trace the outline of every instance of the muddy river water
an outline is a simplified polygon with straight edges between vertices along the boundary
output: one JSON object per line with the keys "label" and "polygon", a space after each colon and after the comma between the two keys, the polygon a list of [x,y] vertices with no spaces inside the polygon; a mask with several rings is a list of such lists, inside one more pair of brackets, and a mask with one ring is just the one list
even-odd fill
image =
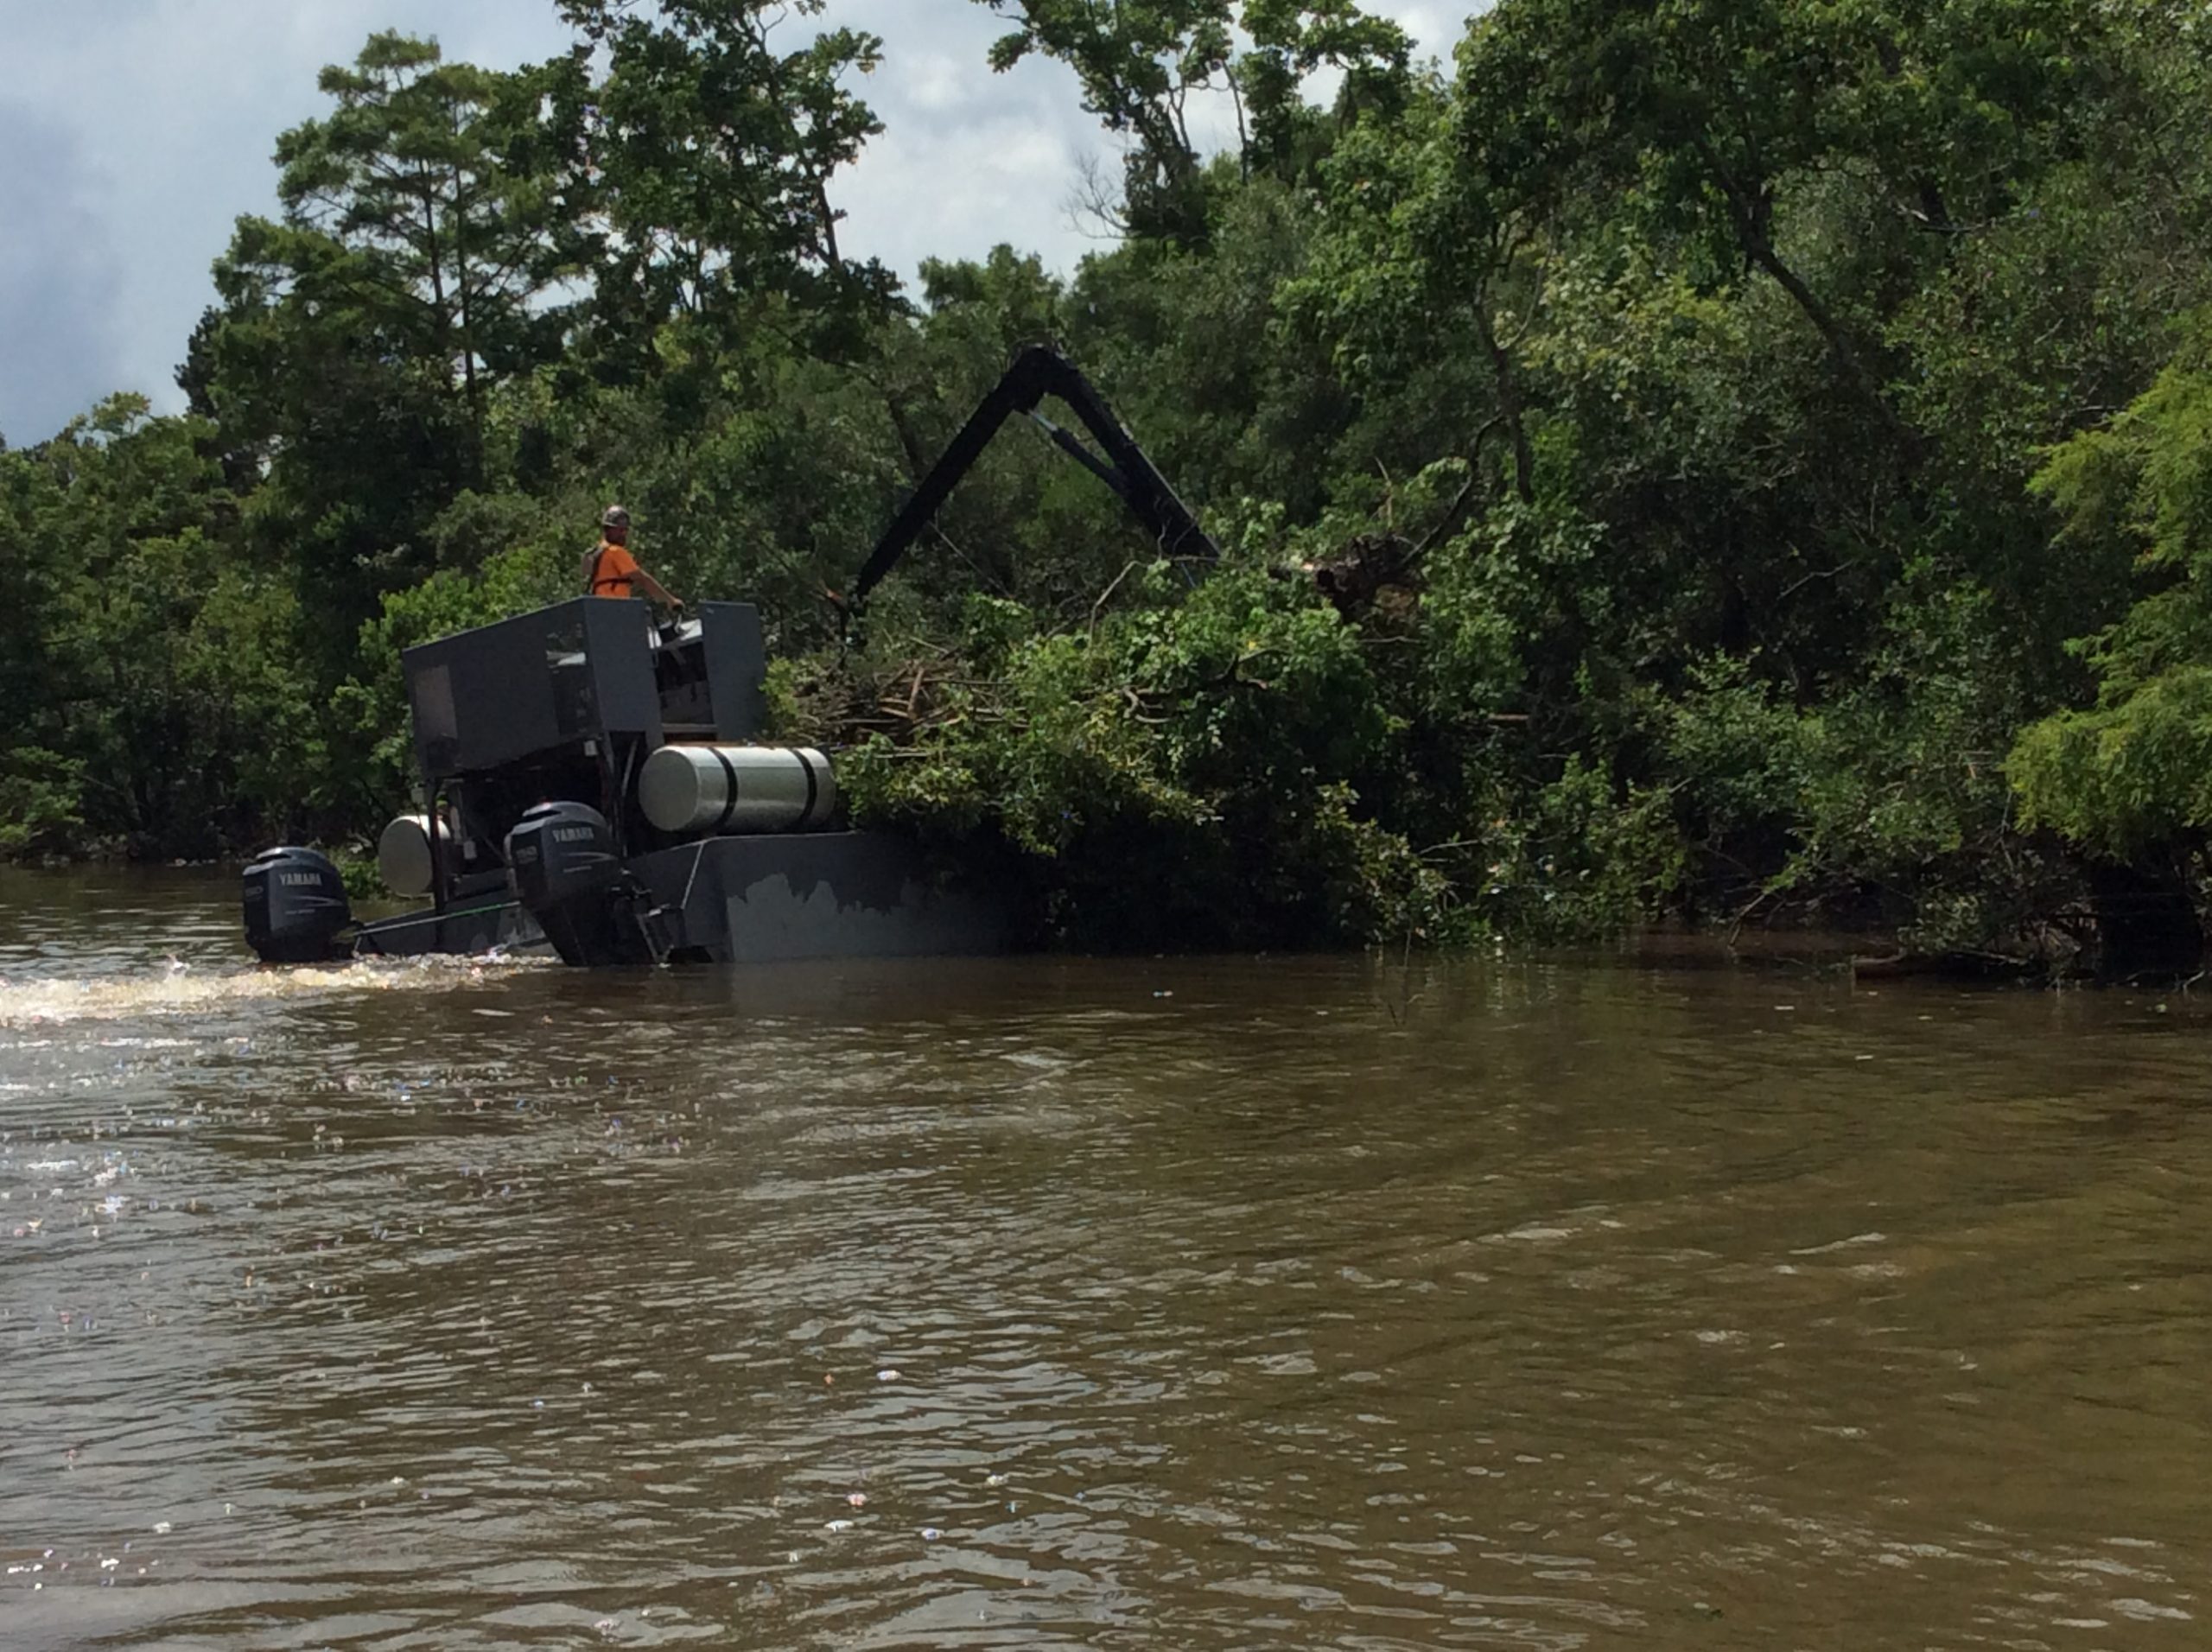
{"label": "muddy river water", "polygon": [[0,1647],[711,1646],[755,1648],[2205,1648],[2212,1636],[2212,1007],[2187,996],[1853,987],[1831,969],[1684,949],[1567,958],[1036,960],[613,975],[500,960],[280,972],[246,967],[228,878],[0,874]]}

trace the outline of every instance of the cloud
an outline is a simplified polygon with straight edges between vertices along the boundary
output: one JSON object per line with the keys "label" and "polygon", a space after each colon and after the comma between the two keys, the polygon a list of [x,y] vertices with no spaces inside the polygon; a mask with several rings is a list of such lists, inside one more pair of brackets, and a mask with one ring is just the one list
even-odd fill
{"label": "cloud", "polygon": [[910,279],[923,258],[982,257],[1001,242],[1040,254],[1049,267],[1066,270],[1091,248],[1067,213],[1081,156],[1106,146],[1095,118],[1082,112],[1076,78],[1061,65],[1040,60],[1000,76],[987,66],[987,48],[1008,27],[1005,19],[973,4],[850,0],[836,10],[838,20],[882,36],[886,43],[884,67],[854,88],[874,110],[887,128],[833,189],[833,203],[848,214],[840,238],[849,253],[875,257]]}
{"label": "cloud", "polygon": [[[439,36],[450,56],[510,67],[563,50],[569,37],[548,0],[492,0],[466,8],[420,0],[136,0],[111,3],[91,28],[77,7],[0,7],[0,54],[13,82],[35,97],[36,118],[9,114],[7,166],[0,171],[9,283],[0,287],[0,327],[13,331],[24,314],[13,265],[19,255],[47,262],[66,251],[73,332],[45,333],[36,391],[12,338],[0,352],[0,427],[13,442],[38,440],[107,393],[123,388],[146,393],[162,411],[183,405],[173,376],[194,325],[215,296],[209,272],[239,215],[274,211],[276,135],[328,108],[315,81],[323,64],[353,60],[371,32],[383,28]],[[50,296],[42,327],[59,320]]]}
{"label": "cloud", "polygon": [[123,364],[117,326],[119,258],[105,223],[82,203],[98,192],[86,157],[73,136],[26,105],[0,101],[0,130],[9,133],[9,164],[0,168],[0,222],[11,227],[0,239],[0,430],[14,446],[27,446],[52,435],[86,403],[84,384],[113,384]]}

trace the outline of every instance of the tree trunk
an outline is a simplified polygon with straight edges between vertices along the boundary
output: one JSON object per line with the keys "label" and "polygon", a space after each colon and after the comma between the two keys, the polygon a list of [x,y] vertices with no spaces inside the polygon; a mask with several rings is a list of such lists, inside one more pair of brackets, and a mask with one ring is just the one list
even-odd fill
{"label": "tree trunk", "polygon": [[1921,435],[1905,423],[1888,402],[1846,333],[1806,283],[1779,257],[1765,236],[1738,218],[1738,228],[1747,256],[1783,287],[1821,335],[1834,359],[1900,448],[1909,455],[1919,451]]}
{"label": "tree trunk", "polygon": [[1500,413],[1505,423],[1513,446],[1516,492],[1524,505],[1535,504],[1533,451],[1523,423],[1524,403],[1518,380],[1517,370],[1510,352],[1497,340],[1486,296],[1476,302],[1474,311],[1480,337],[1491,362],[1497,387]]}

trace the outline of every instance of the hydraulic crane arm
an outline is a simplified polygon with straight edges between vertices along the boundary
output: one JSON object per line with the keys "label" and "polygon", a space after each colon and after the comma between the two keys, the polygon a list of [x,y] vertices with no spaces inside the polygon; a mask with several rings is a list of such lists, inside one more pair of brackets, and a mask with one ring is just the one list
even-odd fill
{"label": "hydraulic crane arm", "polygon": [[[849,610],[857,613],[875,586],[900,559],[1008,417],[1019,412],[1039,424],[1058,447],[1109,486],[1153,536],[1165,557],[1217,560],[1217,548],[1083,373],[1057,351],[1040,345],[1026,347],[969,417],[880,537],[850,588]],[[1069,407],[1105,451],[1102,458],[1072,433],[1039,416],[1037,404],[1049,394]]]}

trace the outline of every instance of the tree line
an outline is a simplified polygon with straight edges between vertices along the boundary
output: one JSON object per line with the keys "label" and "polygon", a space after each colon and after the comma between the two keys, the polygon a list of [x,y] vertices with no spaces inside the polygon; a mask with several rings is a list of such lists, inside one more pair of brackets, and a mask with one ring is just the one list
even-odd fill
{"label": "tree line", "polygon": [[[902,825],[1019,883],[1039,931],[1074,944],[1250,946],[1606,935],[1649,918],[1870,924],[1951,958],[2177,965],[2193,956],[2212,764],[2212,34],[2185,0],[1497,0],[1438,65],[1351,0],[985,0],[1007,23],[991,62],[1062,61],[1123,156],[1092,193],[1112,239],[1065,277],[1016,250],[925,264],[913,285],[840,245],[839,178],[881,128],[857,91],[883,47],[803,0],[559,0],[575,49],[510,72],[446,60],[434,42],[383,33],[320,79],[327,111],[277,140],[278,213],[240,219],[179,371],[185,414],[114,396],[46,442],[0,453],[0,554],[23,573],[0,620],[0,852],[201,856],[372,832],[409,791],[400,647],[564,596],[601,502],[628,503],[652,563],[677,590],[762,605],[782,732],[836,742],[857,817]],[[1202,581],[1158,561],[1103,488],[1041,442],[1001,437],[849,640],[833,594],[1015,348],[1056,340],[1102,385],[1226,552]],[[1195,98],[1226,99],[1237,138],[1208,153],[1188,120]]]}

